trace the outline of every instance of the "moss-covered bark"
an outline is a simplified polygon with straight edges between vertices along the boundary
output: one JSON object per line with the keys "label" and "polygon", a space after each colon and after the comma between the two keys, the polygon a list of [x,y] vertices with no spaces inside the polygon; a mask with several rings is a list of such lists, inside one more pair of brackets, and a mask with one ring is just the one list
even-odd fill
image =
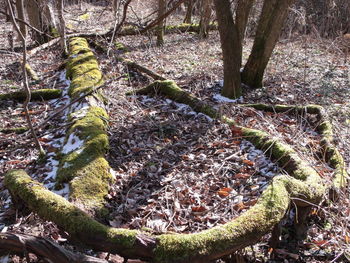
{"label": "moss-covered bark", "polygon": [[22,134],[29,130],[27,127],[18,127],[14,128],[1,128],[0,131],[1,133],[8,134],[14,133],[17,134]]}
{"label": "moss-covered bark", "polygon": [[[38,89],[36,90],[32,90],[31,95],[31,100],[34,101],[38,101],[55,99],[60,97],[62,93],[62,91],[58,89]],[[0,94],[0,100],[9,100],[24,101],[26,98],[26,93],[23,91],[15,91],[17,92],[13,92],[4,94]]]}
{"label": "moss-covered bark", "polygon": [[[326,187],[316,171],[303,162],[290,147],[272,138],[266,133],[251,129],[241,127],[244,136],[255,144],[259,149],[269,149],[273,157],[279,160],[284,167],[289,167],[292,176],[281,175],[275,177],[270,185],[263,193],[256,204],[246,212],[227,224],[194,234],[165,234],[154,236],[133,230],[123,230],[105,227],[98,224],[78,209],[74,209],[70,203],[42,188],[35,187],[35,193],[32,186],[37,184],[31,180],[22,171],[12,171],[7,174],[5,183],[14,195],[18,195],[32,208],[45,218],[53,221],[70,233],[73,232],[72,236],[79,235],[79,239],[93,248],[114,253],[118,253],[128,258],[138,258],[150,260],[154,262],[208,262],[243,248],[256,242],[273,228],[284,216],[289,206],[291,198],[297,198],[306,202],[298,201],[298,205],[303,206],[320,201],[326,191]],[[146,88],[137,92],[138,94],[157,93],[164,94],[173,100],[193,106],[196,110],[207,114],[212,117],[220,117],[218,113],[193,96],[183,91],[172,81],[158,81]],[[74,217],[74,225],[78,225],[80,231],[73,230],[66,222],[72,222],[72,217],[64,221],[65,216]],[[57,211],[57,206],[61,206],[60,210],[65,211],[73,209],[75,213],[64,214]],[[104,245],[96,244],[96,238],[90,236],[91,228],[95,229],[93,235]],[[236,124],[231,120],[222,116],[222,120],[232,124]],[[84,230],[80,225],[88,225],[88,231]],[[40,207],[34,206],[40,202]],[[85,236],[81,232],[90,234]],[[51,203],[50,199],[57,200]],[[45,206],[44,210],[39,208]]]}
{"label": "moss-covered bark", "polygon": [[[170,25],[165,27],[164,32],[165,34],[180,33],[190,32],[199,33],[200,31],[200,25],[198,24],[194,24],[182,23],[184,24],[174,25]],[[140,33],[140,29],[136,27],[130,26],[122,28],[118,35],[123,36],[132,35],[136,35]],[[217,30],[218,27],[216,23],[210,23],[208,27],[208,30]]]}
{"label": "moss-covered bark", "polygon": [[317,115],[318,123],[316,127],[321,136],[320,146],[322,147],[324,157],[328,164],[335,170],[333,178],[333,184],[334,190],[338,191],[346,186],[349,180],[349,176],[346,170],[346,166],[343,158],[339,151],[334,144],[333,132],[333,128],[331,123],[323,107],[319,105],[311,105],[311,104],[303,106],[287,105],[277,105],[255,104],[246,104],[244,105],[238,105],[245,107],[252,107],[258,110],[262,110],[272,112],[288,112],[296,114],[303,114],[308,113]]}
{"label": "moss-covered bark", "polygon": [[269,232],[283,217],[289,205],[291,197],[298,197],[310,202],[318,202],[323,195],[324,189],[318,179],[311,175],[304,181],[298,180],[288,176],[279,176],[274,178],[271,184],[264,192],[257,203],[249,210],[227,224],[194,234],[165,234],[154,236],[134,230],[110,228],[101,224],[63,198],[51,192],[32,179],[23,170],[14,170],[7,173],[5,177],[5,184],[15,198],[23,200],[28,207],[44,218],[54,222],[61,228],[69,233],[71,237],[97,250],[120,254],[127,258],[137,258],[149,260],[153,262],[208,262],[243,248],[256,242],[265,234]]}
{"label": "moss-covered bark", "polygon": [[[96,105],[102,105],[102,102],[95,102],[95,106],[89,105],[88,101],[94,101],[95,99],[87,97],[86,100],[88,104],[87,108],[71,112],[69,116],[69,122],[72,123],[66,134],[66,144],[72,136],[76,137],[83,141],[83,145],[78,149],[72,150],[63,154],[57,174],[57,188],[64,183],[70,183],[70,199],[76,203],[79,203],[79,207],[83,207],[88,211],[94,212],[99,217],[105,217],[108,213],[104,206],[105,201],[104,197],[108,194],[109,186],[113,180],[109,165],[104,156],[109,146],[107,131],[108,123],[108,116],[104,108]],[[93,53],[89,48],[86,40],[81,38],[72,38],[69,43],[70,52],[67,64],[67,77],[71,78],[71,85],[69,90],[69,94],[72,99],[82,96],[87,92],[91,92],[95,88],[103,83],[102,74],[99,69],[97,61]]]}

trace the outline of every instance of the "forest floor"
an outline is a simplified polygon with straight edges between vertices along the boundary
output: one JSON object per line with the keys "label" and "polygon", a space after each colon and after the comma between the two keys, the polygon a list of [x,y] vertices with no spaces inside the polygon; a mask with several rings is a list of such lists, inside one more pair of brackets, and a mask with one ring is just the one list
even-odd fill
{"label": "forest floor", "polygon": [[[253,205],[272,177],[278,173],[284,173],[283,168],[276,165],[263,153],[252,146],[227,125],[194,112],[188,107],[160,97],[126,96],[125,93],[145,86],[154,80],[130,69],[116,60],[118,56],[130,59],[177,83],[181,88],[192,93],[243,125],[266,131],[289,144],[325,178],[331,177],[332,171],[317,154],[319,138],[312,115],[303,116],[269,113],[237,107],[236,103],[219,96],[223,80],[221,50],[218,32],[212,31],[208,39],[200,40],[196,34],[190,33],[165,35],[165,45],[157,48],[154,37],[148,35],[120,37],[116,41],[125,45],[126,51],[112,47],[110,54],[96,51],[101,70],[111,80],[103,91],[109,100],[108,111],[110,118],[110,150],[108,157],[111,166],[116,172],[117,184],[113,185],[108,198],[111,217],[107,223],[114,227],[135,228],[147,227],[158,233],[169,231],[182,233],[197,232],[229,221]],[[337,146],[344,157],[348,170],[350,169],[350,69],[336,40],[321,39],[311,36],[298,35],[280,41],[276,47],[266,71],[263,89],[246,91],[239,103],[258,103],[298,105],[319,104],[325,108],[332,122]],[[347,189],[337,203],[328,202],[327,196],[320,206],[315,206],[310,215],[306,239],[298,242],[292,226],[296,209],[292,206],[283,223],[279,248],[272,251],[268,245],[269,236],[264,237],[261,242],[239,253],[246,262],[350,262],[349,195]],[[8,191],[3,187],[1,175],[0,180],[0,230],[4,232],[8,230],[48,237],[73,250],[94,254],[67,241],[67,236],[52,223],[41,220],[35,214],[17,210],[11,203]],[[38,153],[29,134],[0,133],[0,174],[15,168],[25,169],[30,173],[44,177],[53,169],[37,162]],[[20,57],[22,53],[18,42],[13,53],[10,49],[7,40],[8,33],[12,31],[11,23],[5,23],[4,17],[0,17],[0,89],[2,93],[21,89]],[[58,44],[31,57],[29,63],[41,79],[30,83],[32,89],[61,87],[60,80],[62,60]],[[74,6],[69,9],[67,27],[73,32],[91,30],[92,26],[101,28],[111,24],[112,18],[109,10],[102,6],[84,5],[83,11]],[[21,103],[10,101],[0,101],[0,129],[26,126]],[[53,121],[51,128],[39,131],[40,140],[48,153],[55,152],[60,145],[53,146],[52,140],[64,134],[65,124]],[[34,125],[38,124],[57,109],[58,101],[52,102],[31,102],[30,109]],[[27,262],[19,256],[0,257],[0,262]],[[243,60],[247,60],[253,39],[249,38],[245,40]],[[152,11],[137,0],[133,11],[142,10],[146,13]],[[110,257],[111,262],[122,262],[120,257]],[[102,38],[94,40],[101,44],[106,44]],[[178,23],[179,19],[175,17],[169,23]],[[33,255],[32,262],[37,262]]]}

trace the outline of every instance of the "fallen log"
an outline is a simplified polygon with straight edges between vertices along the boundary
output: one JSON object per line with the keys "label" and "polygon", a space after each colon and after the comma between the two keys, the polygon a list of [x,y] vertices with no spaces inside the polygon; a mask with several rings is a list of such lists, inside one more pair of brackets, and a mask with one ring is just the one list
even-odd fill
{"label": "fallen log", "polygon": [[288,105],[278,105],[256,104],[240,104],[236,106],[247,107],[251,107],[260,110],[277,113],[282,112],[289,112],[293,114],[298,114],[302,115],[308,113],[317,115],[317,120],[318,122],[316,128],[319,133],[320,133],[321,137],[320,145],[322,149],[325,160],[330,166],[331,168],[335,169],[334,174],[332,195],[336,194],[340,189],[344,189],[348,183],[349,176],[346,170],[346,166],[344,160],[342,156],[337,148],[334,143],[333,128],[328,116],[325,110],[322,106],[309,104],[304,106]]}
{"label": "fallen log", "polygon": [[[62,91],[58,89],[39,89],[35,90],[32,90],[31,95],[31,100],[38,101],[56,99],[60,97],[62,93]],[[15,91],[17,92],[12,92],[4,94],[0,94],[0,100],[9,100],[24,101],[26,98],[26,93],[23,91]]]}
{"label": "fallen log", "polygon": [[7,173],[5,177],[5,184],[15,198],[21,200],[31,209],[47,220],[53,221],[74,238],[94,249],[113,253],[117,253],[126,258],[136,258],[158,262],[207,262],[230,254],[249,245],[256,243],[262,236],[268,233],[283,219],[292,199],[294,203],[301,207],[319,203],[326,192],[327,187],[318,173],[298,156],[292,148],[264,132],[244,127],[238,127],[235,122],[218,114],[215,110],[207,106],[197,98],[183,91],[172,81],[158,81],[137,93],[145,94],[148,92],[166,94],[170,98],[176,101],[188,104],[197,110],[205,113],[214,118],[219,118],[228,123],[234,125],[241,130],[243,136],[250,141],[258,148],[268,151],[291,175],[284,175],[276,176],[260,197],[257,203],[247,211],[226,224],[194,234],[168,234],[154,235],[138,230],[119,229],[108,227],[99,223],[90,217],[84,212],[63,198],[47,190],[40,184],[31,179],[24,171],[14,170]]}
{"label": "fallen log", "polygon": [[[56,187],[59,188],[64,183],[69,183],[70,190],[69,199],[80,207],[101,219],[107,218],[108,211],[104,206],[110,185],[114,180],[110,170],[110,166],[105,158],[105,154],[109,146],[107,133],[108,121],[108,115],[104,107],[104,103],[105,99],[99,89],[104,83],[101,71],[99,69],[97,60],[93,53],[90,49],[86,40],[82,38],[71,38],[69,41],[69,58],[66,65],[66,73],[71,82],[68,93],[72,101],[79,99],[79,103],[83,103],[85,107],[77,108],[73,105],[70,107],[69,118],[70,126],[66,132],[66,139],[62,151],[62,157],[59,162],[59,166],[56,179]],[[80,141],[81,145],[77,148],[71,149],[70,145],[74,142]]]}
{"label": "fallen log", "polygon": [[18,127],[14,128],[1,128],[0,131],[1,133],[8,134],[14,133],[17,134],[22,134],[29,130],[27,127]]}
{"label": "fallen log", "polygon": [[[164,32],[166,34],[187,33],[199,33],[200,31],[200,25],[198,24],[190,24],[182,23],[184,24],[174,25],[170,25],[165,27]],[[143,31],[143,29],[138,27],[132,26],[126,26],[122,28],[121,28],[118,34],[116,35],[121,36],[128,36],[144,34],[145,34],[151,31]],[[112,33],[112,29],[105,32],[99,33],[80,33],[68,34],[67,37],[93,37],[110,36]],[[210,23],[209,26],[208,30],[217,30],[217,24],[215,23]]]}
{"label": "fallen log", "polygon": [[107,263],[108,261],[94,257],[72,252],[53,242],[48,239],[41,237],[37,237],[32,235],[16,233],[8,233],[0,233],[0,247],[2,251],[4,251],[21,255],[23,254],[32,253],[47,261],[56,263]]}

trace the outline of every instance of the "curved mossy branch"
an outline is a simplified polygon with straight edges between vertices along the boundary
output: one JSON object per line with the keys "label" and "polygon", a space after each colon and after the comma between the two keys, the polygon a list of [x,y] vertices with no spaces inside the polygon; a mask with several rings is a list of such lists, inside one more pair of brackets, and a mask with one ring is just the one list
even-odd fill
{"label": "curved mossy branch", "polygon": [[186,104],[192,107],[195,111],[204,113],[210,117],[214,118],[218,118],[219,116],[218,112],[214,109],[203,102],[199,99],[189,93],[184,91],[180,88],[177,85],[174,81],[170,80],[163,81],[156,81],[152,83],[146,87],[138,90],[134,92],[129,92],[125,95],[139,94],[140,95],[155,94],[159,94],[164,95],[177,102]]}
{"label": "curved mossy branch", "polygon": [[[216,110],[192,95],[178,87],[174,81],[168,80],[164,81],[157,81],[144,88],[135,91],[134,94],[144,95],[149,94],[161,94],[177,102],[186,104],[192,107],[195,111],[204,113],[213,118],[219,118],[223,121],[240,128],[243,137],[252,142],[256,147],[265,151],[270,154],[272,158],[278,162],[286,171],[296,179],[305,180],[308,178],[321,182],[321,180],[318,174],[309,164],[302,160],[294,150],[288,145],[284,143],[264,132],[254,129],[239,126],[232,120],[224,116],[220,116]],[[133,94],[134,93],[127,93],[127,95]]]}
{"label": "curved mossy branch", "polygon": [[[31,93],[31,100],[34,101],[38,101],[56,99],[58,98],[62,95],[62,91],[58,89],[38,89],[36,90],[32,90]],[[26,93],[23,91],[15,91],[17,92],[13,92],[2,94],[0,94],[0,100],[8,100],[25,101],[26,97]]]}
{"label": "curved mossy branch", "polygon": [[[275,112],[293,112],[300,114],[310,113],[311,114],[317,114],[319,122],[317,128],[322,137],[321,146],[325,154],[325,158],[331,167],[335,169],[333,181],[333,187],[339,190],[347,185],[348,177],[345,166],[345,163],[342,156],[333,144],[333,137],[332,126],[326,115],[324,108],[318,105],[296,106],[280,105],[252,104],[239,105],[237,106],[251,107],[260,110]],[[264,132],[247,128],[241,127],[243,132],[243,136],[248,136],[249,140],[259,148],[269,150],[273,158],[279,162],[290,174],[294,174],[296,178],[303,177],[306,170],[313,170],[307,163],[303,161],[294,153],[294,158],[288,161],[289,155],[280,155],[279,153],[281,148],[286,148],[294,152],[289,146],[275,140],[270,136]],[[219,114],[216,110],[202,102],[197,98],[179,88],[174,81],[168,80],[164,81],[157,81],[144,88],[138,90],[133,93],[142,95],[158,93],[166,96],[171,99],[180,103],[184,103],[189,105],[196,111],[204,113],[213,118],[219,118]],[[223,121],[236,125],[236,123],[225,116],[220,116]],[[131,91],[127,95],[133,94]],[[298,167],[302,167],[301,171]],[[284,165],[288,163],[287,167]]]}
{"label": "curved mossy branch", "polygon": [[[59,168],[57,172],[57,187],[59,187],[64,183],[70,183],[70,193],[69,198],[87,211],[94,213],[97,217],[102,218],[107,217],[108,211],[104,206],[105,202],[105,197],[108,193],[109,187],[113,181],[113,177],[110,171],[110,167],[104,156],[109,147],[107,131],[108,125],[108,115],[103,107],[102,94],[96,91],[98,96],[86,96],[85,99],[86,106],[79,110],[73,110],[69,116],[69,122],[71,125],[66,134],[66,143],[74,144],[78,139],[82,141],[79,149],[65,150],[59,164]],[[69,94],[71,99],[75,99],[94,90],[98,87],[103,84],[102,74],[98,67],[98,63],[86,40],[82,38],[71,38],[69,44],[70,53],[67,65],[67,75],[71,80],[71,85],[69,89]]]}
{"label": "curved mossy branch", "polygon": [[333,180],[333,186],[335,190],[339,190],[347,186],[349,178],[349,176],[346,170],[346,166],[343,158],[339,151],[334,144],[333,129],[332,125],[327,114],[325,110],[322,106],[318,105],[292,106],[294,105],[277,105],[255,104],[245,104],[237,106],[252,107],[258,110],[280,113],[278,112],[290,112],[296,114],[303,114],[308,113],[317,115],[318,123],[316,129],[320,133],[321,137],[320,145],[321,145],[324,155],[325,161],[329,164],[331,168],[335,169]]}
{"label": "curved mossy branch", "polygon": [[94,220],[87,214],[60,196],[48,190],[41,184],[33,180],[22,170],[11,170],[5,176],[5,185],[10,191],[15,200],[21,200],[33,211],[43,218],[52,221],[65,231],[69,233],[70,237],[96,250],[119,254],[127,258],[136,258],[158,262],[174,262],[178,263],[185,262],[204,263],[225,256],[256,242],[273,228],[284,216],[290,204],[290,198],[302,198],[310,202],[317,202],[323,197],[324,189],[320,182],[311,176],[304,181],[301,181],[285,175],[275,177],[270,185],[263,193],[256,204],[247,211],[227,224],[197,233],[191,234],[164,234],[155,236],[135,230],[121,229],[108,227]]}

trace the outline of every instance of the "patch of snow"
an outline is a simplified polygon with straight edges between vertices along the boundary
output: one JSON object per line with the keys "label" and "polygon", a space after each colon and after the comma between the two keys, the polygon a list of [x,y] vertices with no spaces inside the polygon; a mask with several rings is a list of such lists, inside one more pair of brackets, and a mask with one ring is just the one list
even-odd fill
{"label": "patch of snow", "polygon": [[52,189],[53,192],[57,194],[62,196],[63,197],[68,200],[70,190],[69,189],[69,184],[65,183],[67,184],[62,184],[65,186],[62,189],[58,190],[54,190]]}
{"label": "patch of snow", "polygon": [[116,179],[116,173],[117,175],[116,171],[114,171],[111,167],[110,169],[110,174],[111,174],[113,179]]}
{"label": "patch of snow", "polygon": [[69,153],[76,150],[80,148],[84,145],[84,140],[82,140],[77,136],[73,133],[69,135],[69,137],[66,144],[63,147],[61,152],[65,154]]}
{"label": "patch of snow", "polygon": [[222,94],[215,94],[212,98],[218,102],[227,103],[242,103],[243,101],[243,97],[241,97],[237,99],[230,99],[221,95]]}

